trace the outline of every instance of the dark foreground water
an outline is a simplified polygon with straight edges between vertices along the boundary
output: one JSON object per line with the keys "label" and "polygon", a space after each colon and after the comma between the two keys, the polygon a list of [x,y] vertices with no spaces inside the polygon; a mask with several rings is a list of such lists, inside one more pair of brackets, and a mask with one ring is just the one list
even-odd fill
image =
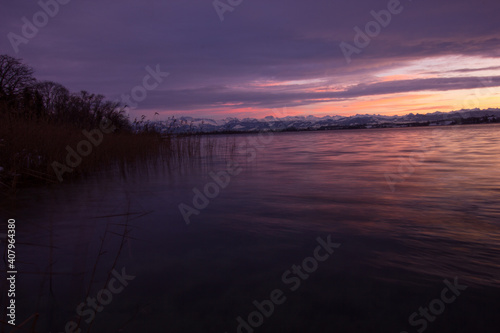
{"label": "dark foreground water", "polygon": [[[169,160],[132,169],[116,177],[117,169],[74,183],[20,191],[16,197],[2,203],[0,232],[7,233],[7,218],[16,219],[16,325],[27,320],[17,332],[106,332],[245,332],[500,332],[500,262],[500,126],[481,125],[459,127],[341,131],[225,136],[210,137],[215,144],[211,158]],[[1,286],[2,321],[6,321],[7,283],[2,273]],[[0,332],[10,332],[12,328],[4,324]],[[5,235],[0,243],[5,253]]]}

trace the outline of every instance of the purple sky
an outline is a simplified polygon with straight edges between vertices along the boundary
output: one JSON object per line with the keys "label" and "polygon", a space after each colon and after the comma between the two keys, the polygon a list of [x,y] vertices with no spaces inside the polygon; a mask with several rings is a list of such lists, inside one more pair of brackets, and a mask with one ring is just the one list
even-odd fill
{"label": "purple sky", "polygon": [[[17,46],[17,54],[10,40],[14,34],[22,37],[23,16],[33,23],[33,16],[42,9],[37,1],[18,1],[6,0],[1,5],[0,17],[1,25],[0,52],[22,59],[34,68],[37,79],[58,81],[73,91],[85,90],[116,99],[143,84],[147,66],[169,73],[131,112],[132,117],[157,112],[163,117],[174,115],[216,118],[231,116],[260,118],[286,108],[290,114],[309,115],[372,113],[402,114],[412,112],[448,111],[465,107],[500,107],[500,2],[496,0],[469,1],[419,0],[402,0],[398,8],[403,11],[392,15],[391,22],[370,40],[370,44],[352,55],[348,64],[339,45],[344,42],[354,46],[355,26],[365,30],[365,25],[374,19],[370,12],[387,9],[389,1],[348,0],[284,1],[245,0],[224,13],[221,21],[212,1],[175,0],[161,1],[86,1],[72,0],[59,7],[58,13],[49,18],[46,25],[41,24],[38,33]],[[241,2],[237,0],[220,0],[224,4]],[[56,0],[42,0],[44,4]]]}

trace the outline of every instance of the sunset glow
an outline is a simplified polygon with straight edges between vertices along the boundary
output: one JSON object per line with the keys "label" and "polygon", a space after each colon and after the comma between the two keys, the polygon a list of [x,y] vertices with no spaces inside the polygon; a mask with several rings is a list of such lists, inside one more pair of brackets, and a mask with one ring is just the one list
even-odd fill
{"label": "sunset glow", "polygon": [[[363,27],[372,11],[384,5],[365,1],[354,4],[332,4],[311,5],[301,1],[285,5],[260,2],[238,6],[238,10],[221,22],[210,3],[194,6],[175,1],[164,5],[157,4],[135,12],[126,6],[119,10],[120,17],[134,17],[133,22],[122,31],[105,20],[90,23],[82,19],[79,10],[93,5],[74,4],[65,8],[65,21],[54,20],[26,45],[18,45],[19,55],[6,37],[0,43],[0,47],[32,64],[39,79],[61,82],[72,91],[84,90],[101,93],[110,99],[135,106],[127,110],[132,118],[144,115],[150,118],[157,112],[159,118],[190,116],[203,118],[250,117],[260,118],[273,114],[273,110],[286,108],[291,115],[350,115],[370,113],[397,115],[457,110],[463,108],[500,108],[500,70],[496,11],[457,5],[453,11],[425,2],[406,4],[400,14],[392,17],[390,24],[370,39],[369,44],[358,49],[348,62],[339,45],[343,42],[355,46],[355,27]],[[137,101],[130,97],[136,87],[141,85],[148,65],[170,75]],[[21,16],[30,10],[19,5],[3,21],[14,33],[22,28]],[[162,19],[154,20],[155,28],[141,34],[141,24],[161,14]],[[101,6],[96,11],[103,17],[117,15],[116,8]],[[255,25],[256,12],[267,14]],[[423,24],[420,17],[433,18]],[[446,11],[447,21],[441,19]]]}

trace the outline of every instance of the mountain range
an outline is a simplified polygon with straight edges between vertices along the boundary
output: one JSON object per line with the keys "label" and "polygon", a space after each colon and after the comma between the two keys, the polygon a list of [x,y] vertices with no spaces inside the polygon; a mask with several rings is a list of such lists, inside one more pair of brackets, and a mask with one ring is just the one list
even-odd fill
{"label": "mountain range", "polygon": [[235,118],[227,118],[220,120],[204,118],[183,117],[179,118],[172,117],[163,121],[158,120],[134,121],[133,126],[135,130],[139,131],[147,129],[166,134],[171,133],[227,133],[273,131],[294,131],[317,130],[372,128],[399,127],[428,126],[486,123],[500,122],[500,109],[496,108],[484,109],[470,109],[447,112],[436,112],[424,114],[410,114],[399,116],[360,114],[352,116],[290,116],[280,117],[268,116],[262,119],[246,118],[241,119]]}

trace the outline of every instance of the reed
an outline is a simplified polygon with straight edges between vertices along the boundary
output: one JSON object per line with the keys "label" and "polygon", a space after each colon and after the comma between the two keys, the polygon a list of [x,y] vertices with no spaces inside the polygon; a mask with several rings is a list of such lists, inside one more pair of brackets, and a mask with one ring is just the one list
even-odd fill
{"label": "reed", "polygon": [[[32,120],[9,118],[0,116],[0,187],[5,191],[14,190],[20,187],[43,183],[59,183],[57,175],[52,164],[56,161],[64,165],[68,154],[67,147],[75,149],[80,141],[88,139],[83,135],[81,128],[67,124],[54,123],[44,119]],[[176,136],[172,134],[162,136],[158,133],[154,132],[135,133],[130,131],[119,131],[114,133],[104,134],[102,142],[98,145],[93,147],[92,152],[87,156],[82,157],[81,163],[70,172],[64,172],[64,180],[71,180],[91,173],[105,170],[113,165],[127,166],[141,161],[148,162],[162,156],[164,160],[183,160],[192,159],[198,156],[213,152],[215,144],[214,139],[207,138],[203,139],[201,135]]]}

